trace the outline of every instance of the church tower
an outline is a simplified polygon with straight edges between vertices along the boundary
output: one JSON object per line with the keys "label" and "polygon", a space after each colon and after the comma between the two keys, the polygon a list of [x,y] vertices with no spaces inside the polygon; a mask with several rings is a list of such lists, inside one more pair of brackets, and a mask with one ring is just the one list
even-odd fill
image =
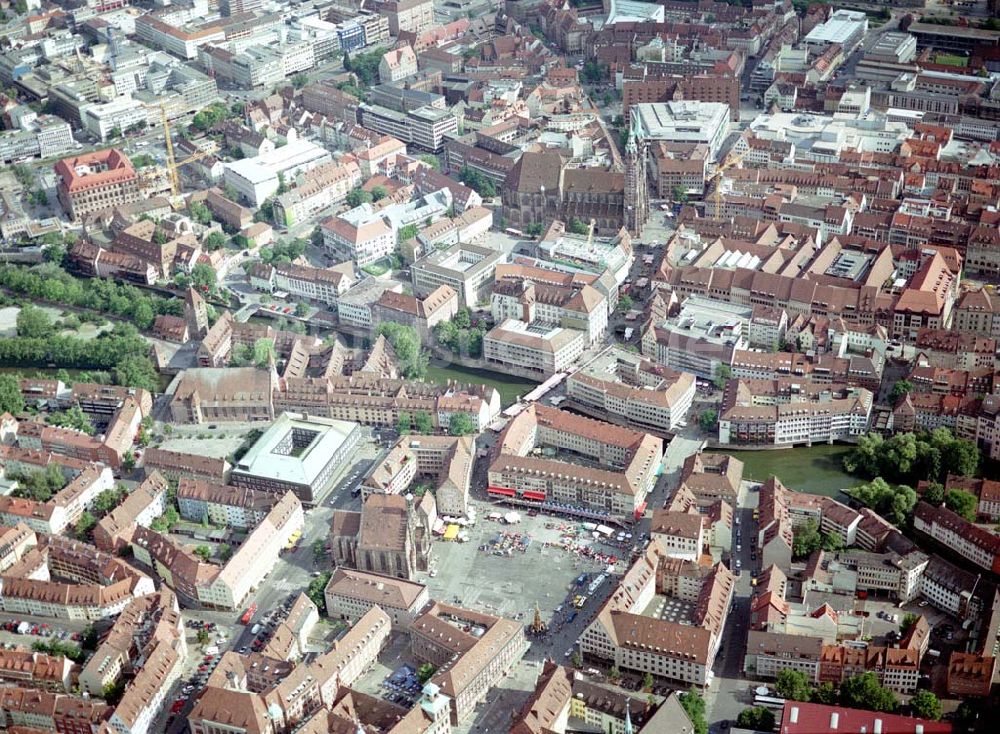
{"label": "church tower", "polygon": [[633,237],[640,237],[643,227],[648,219],[647,162],[647,142],[639,135],[638,114],[632,114],[625,152],[626,161],[624,222],[626,228]]}

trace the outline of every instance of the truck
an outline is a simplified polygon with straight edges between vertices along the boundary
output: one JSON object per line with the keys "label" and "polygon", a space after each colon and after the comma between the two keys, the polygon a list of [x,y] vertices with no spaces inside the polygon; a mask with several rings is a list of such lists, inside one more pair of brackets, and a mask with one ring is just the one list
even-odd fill
{"label": "truck", "polygon": [[253,617],[257,610],[257,606],[256,601],[249,606],[240,619],[240,624],[247,625]]}

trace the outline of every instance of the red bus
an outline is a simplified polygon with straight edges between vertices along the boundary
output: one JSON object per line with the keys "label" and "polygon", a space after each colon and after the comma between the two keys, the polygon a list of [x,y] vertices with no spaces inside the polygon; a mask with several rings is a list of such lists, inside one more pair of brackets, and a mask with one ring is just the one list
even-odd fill
{"label": "red bus", "polygon": [[253,617],[257,610],[257,606],[256,602],[253,602],[244,613],[240,619],[240,624],[247,625]]}

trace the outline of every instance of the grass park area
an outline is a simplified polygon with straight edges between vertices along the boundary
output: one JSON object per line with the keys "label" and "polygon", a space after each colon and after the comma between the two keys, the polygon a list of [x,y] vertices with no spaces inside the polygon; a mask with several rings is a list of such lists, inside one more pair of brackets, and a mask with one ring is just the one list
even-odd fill
{"label": "grass park area", "polygon": [[964,68],[968,66],[968,58],[960,55],[941,53],[939,53],[934,56],[934,62],[939,64]]}

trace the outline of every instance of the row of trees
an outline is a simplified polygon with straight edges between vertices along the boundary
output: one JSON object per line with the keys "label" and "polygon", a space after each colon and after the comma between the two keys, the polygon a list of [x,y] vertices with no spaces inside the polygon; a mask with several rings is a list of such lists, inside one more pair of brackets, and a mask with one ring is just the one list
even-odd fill
{"label": "row of trees", "polygon": [[31,471],[26,473],[8,472],[8,478],[17,482],[18,486],[12,493],[13,496],[26,498],[41,502],[47,502],[57,492],[66,486],[67,480],[58,464],[50,464],[43,470]]}
{"label": "row of trees", "polygon": [[107,370],[111,372],[115,384],[146,389],[152,392],[158,390],[159,384],[157,374],[148,356],[148,345],[134,333],[127,335],[119,332],[119,324],[111,335],[103,335],[91,341],[68,336],[53,336],[45,338],[14,337],[0,340],[0,363],[12,366]]}
{"label": "row of trees", "polygon": [[125,318],[142,330],[151,328],[156,316],[162,314],[183,315],[183,303],[179,300],[149,294],[131,285],[121,284],[109,279],[79,279],[70,275],[54,263],[45,263],[29,268],[10,266],[0,266],[0,286],[16,293],[38,300],[90,310]]}
{"label": "row of trees", "polygon": [[[434,424],[432,416],[428,413],[421,411],[411,414],[402,411],[397,418],[396,429],[401,436],[412,432],[420,435],[432,434],[434,430]],[[456,413],[451,416],[448,428],[449,434],[455,436],[469,435],[476,432],[476,426],[472,419],[465,413]]]}
{"label": "row of trees", "polygon": [[[775,687],[778,695],[786,699],[798,701],[811,701],[828,705],[839,705],[844,707],[891,713],[899,709],[899,701],[890,689],[881,685],[875,672],[868,672],[845,679],[837,689],[830,681],[815,687],[802,671],[787,669],[779,672]],[[931,691],[918,691],[910,700],[910,709],[914,715],[925,719],[938,720],[942,714],[940,703]]]}
{"label": "row of trees", "polygon": [[939,428],[931,432],[907,433],[897,434],[887,439],[877,433],[870,433],[860,438],[855,447],[845,459],[844,465],[847,472],[872,477],[881,477],[891,482],[913,485],[921,479],[943,482],[949,474],[961,476],[973,476],[978,468],[980,455],[975,443],[957,438],[948,428]]}

